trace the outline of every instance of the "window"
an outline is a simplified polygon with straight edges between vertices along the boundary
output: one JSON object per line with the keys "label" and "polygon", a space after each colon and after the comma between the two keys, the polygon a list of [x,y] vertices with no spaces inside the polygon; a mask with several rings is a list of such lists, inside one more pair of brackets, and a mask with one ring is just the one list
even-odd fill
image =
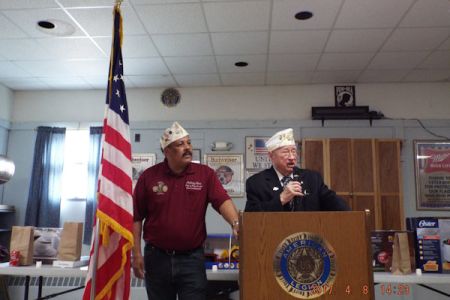
{"label": "window", "polygon": [[64,165],[62,179],[61,212],[60,223],[62,225],[66,221],[84,222],[85,214],[85,202],[87,197],[88,177],[89,142],[89,130],[66,130]]}

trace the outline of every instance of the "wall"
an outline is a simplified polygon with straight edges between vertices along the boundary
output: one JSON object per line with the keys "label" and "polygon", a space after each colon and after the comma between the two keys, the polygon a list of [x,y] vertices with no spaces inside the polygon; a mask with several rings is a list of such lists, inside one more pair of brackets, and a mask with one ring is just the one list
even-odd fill
{"label": "wall", "polygon": [[[308,85],[303,86],[243,87],[222,87],[188,88],[180,89],[181,101],[179,105],[173,108],[167,108],[162,105],[160,99],[161,89],[131,89],[127,91],[130,119],[134,121],[163,120],[260,120],[274,119],[283,120],[295,119],[308,120],[311,115],[311,106],[334,106],[334,89],[332,85]],[[383,112],[386,117],[393,118],[448,119],[450,108],[449,102],[450,88],[450,83],[419,83],[417,84],[364,84],[356,86],[356,105],[370,105],[370,109]],[[105,91],[28,91],[15,93],[12,122],[73,122],[91,122],[103,118]]]}
{"label": "wall", "polygon": [[[6,155],[7,153],[8,136],[10,124],[9,120],[11,119],[12,105],[13,95],[11,91],[7,88],[0,84],[0,154]],[[4,188],[3,185],[0,185],[0,204],[3,203],[3,192]]]}

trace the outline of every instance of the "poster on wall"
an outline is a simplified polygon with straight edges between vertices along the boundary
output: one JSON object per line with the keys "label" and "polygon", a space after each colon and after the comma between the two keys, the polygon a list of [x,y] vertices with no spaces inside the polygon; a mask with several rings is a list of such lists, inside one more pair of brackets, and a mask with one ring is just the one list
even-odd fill
{"label": "poster on wall", "polygon": [[450,142],[434,141],[414,141],[415,169],[416,188],[417,210],[450,210]]}
{"label": "poster on wall", "polygon": [[156,154],[154,153],[133,153],[132,156],[132,170],[133,190],[141,174],[148,168],[156,164]]}
{"label": "poster on wall", "polygon": [[266,169],[271,167],[271,161],[268,154],[268,151],[265,145],[266,141],[271,137],[261,137],[249,136],[245,138],[245,147],[246,169],[257,170],[261,170]]}
{"label": "poster on wall", "polygon": [[225,190],[226,190],[230,197],[243,197],[243,154],[206,154],[204,159],[206,164],[214,170],[218,178]]}

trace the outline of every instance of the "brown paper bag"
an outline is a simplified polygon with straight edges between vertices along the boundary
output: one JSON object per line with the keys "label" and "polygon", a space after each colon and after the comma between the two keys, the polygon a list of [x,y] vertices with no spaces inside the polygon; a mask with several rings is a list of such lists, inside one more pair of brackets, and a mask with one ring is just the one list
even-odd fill
{"label": "brown paper bag", "polygon": [[415,263],[413,258],[411,255],[410,243],[408,238],[408,234],[405,232],[399,232],[395,234],[393,248],[392,263],[391,268],[391,272],[396,275],[411,274]]}
{"label": "brown paper bag", "polygon": [[33,262],[33,254],[34,248],[33,250],[34,240],[34,228],[31,226],[13,226],[12,229],[11,239],[10,246],[10,252],[15,251],[20,251],[19,265],[31,265]]}
{"label": "brown paper bag", "polygon": [[58,260],[69,261],[76,261],[80,260],[81,254],[82,243],[83,223],[75,222],[65,222],[64,224],[59,246],[58,251]]}

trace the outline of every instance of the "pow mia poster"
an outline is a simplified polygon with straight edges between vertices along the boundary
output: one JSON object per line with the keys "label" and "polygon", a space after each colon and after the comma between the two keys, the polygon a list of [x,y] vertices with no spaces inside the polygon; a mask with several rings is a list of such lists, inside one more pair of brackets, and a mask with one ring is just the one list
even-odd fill
{"label": "pow mia poster", "polygon": [[245,138],[246,150],[246,169],[261,170],[265,169],[270,168],[272,164],[268,155],[268,151],[265,145],[266,141],[271,137],[255,137],[251,136]]}
{"label": "pow mia poster", "polygon": [[450,210],[450,142],[430,141],[414,141],[415,147],[416,184],[417,198],[417,209],[430,210]]}

